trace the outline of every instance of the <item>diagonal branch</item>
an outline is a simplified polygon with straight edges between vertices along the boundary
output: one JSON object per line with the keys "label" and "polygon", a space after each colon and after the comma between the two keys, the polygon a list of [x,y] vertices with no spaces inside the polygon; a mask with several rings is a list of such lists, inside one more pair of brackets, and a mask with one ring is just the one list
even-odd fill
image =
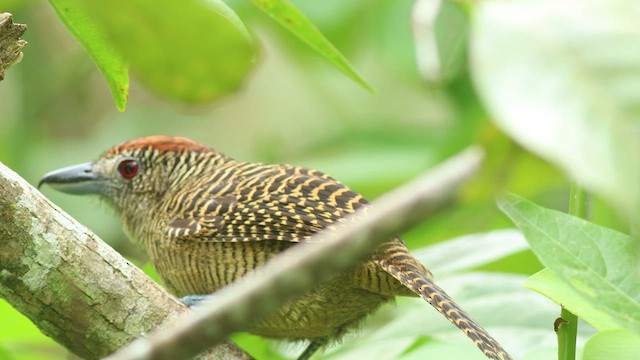
{"label": "diagonal branch", "polygon": [[[186,307],[87,229],[50,202],[18,175],[0,163],[0,296],[29,318],[46,334],[79,356],[89,359],[101,358],[157,327],[170,324],[190,311]],[[251,358],[230,342],[222,342],[202,358],[245,359]]]}
{"label": "diagonal branch", "polygon": [[479,168],[483,155],[480,149],[470,149],[430,171],[425,175],[385,195],[375,202],[366,215],[346,226],[318,234],[313,243],[303,244],[291,248],[278,257],[277,261],[271,261],[252,276],[219,291],[214,298],[197,310],[183,317],[170,328],[162,329],[136,341],[109,357],[108,360],[161,359],[184,359],[227,337],[230,333],[241,330],[288,301],[298,296],[329,275],[352,266],[356,261],[369,255],[377,245],[387,240],[396,234],[418,223],[450,200],[464,182],[470,178]]}

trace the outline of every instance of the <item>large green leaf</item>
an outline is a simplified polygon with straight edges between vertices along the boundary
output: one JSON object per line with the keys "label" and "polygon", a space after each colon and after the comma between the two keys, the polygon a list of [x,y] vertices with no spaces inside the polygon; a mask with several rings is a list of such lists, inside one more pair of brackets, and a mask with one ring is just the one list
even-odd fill
{"label": "large green leaf", "polygon": [[328,40],[324,36],[302,12],[292,4],[285,0],[252,0],[252,3],[267,14],[281,25],[292,33],[345,74],[365,88],[372,91],[372,87],[358,74],[350,63],[334,45]]}
{"label": "large green leaf", "polygon": [[640,336],[636,333],[631,332],[627,330],[612,330],[599,333],[590,338],[585,345],[582,360],[586,360],[633,359],[638,359],[640,352]]}
{"label": "large green leaf", "polygon": [[424,264],[428,264],[429,268],[437,272],[436,275],[440,275],[448,273],[472,269],[483,266],[506,257],[523,251],[529,248],[524,238],[520,232],[514,229],[505,229],[482,233],[466,235],[427,247],[413,252],[414,256]]}
{"label": "large green leaf", "polygon": [[222,1],[187,0],[183,1],[159,0],[103,0],[90,2],[90,9],[95,16],[94,20],[100,24],[114,41],[117,47],[130,63],[133,71],[148,86],[158,93],[189,103],[203,103],[224,95],[238,88],[253,63],[254,57],[254,46],[246,30],[232,11]]}
{"label": "large green leaf", "polygon": [[125,110],[128,97],[129,86],[128,67],[127,63],[123,58],[110,40],[106,37],[104,32],[99,27],[90,17],[83,8],[84,1],[80,0],[49,0],[52,6],[67,29],[79,42],[100,70],[105,78],[112,93],[117,108],[121,111]]}
{"label": "large green leaf", "polygon": [[[178,2],[167,0],[95,0],[88,2],[73,0],[52,0],[61,14],[74,14],[75,18],[81,18],[91,31],[84,28],[76,29],[76,37],[89,48],[97,39],[107,38],[113,49],[130,64],[132,70],[153,92],[188,103],[203,103],[228,93],[238,88],[252,65],[255,56],[253,42],[247,30],[232,10],[220,0],[187,0]],[[96,56],[90,52],[97,63]]]}
{"label": "large green leaf", "polygon": [[546,209],[516,195],[507,194],[498,201],[500,207],[522,231],[541,262],[560,278],[594,308],[607,314],[616,322],[625,327],[640,332],[640,277],[638,257],[640,253],[640,242],[629,236],[588,222],[561,212]]}
{"label": "large green leaf", "polygon": [[480,93],[498,125],[525,147],[559,166],[589,189],[603,195],[630,220],[637,221],[640,208],[640,111],[640,20],[640,2],[633,0],[571,0],[565,1],[543,0],[526,0],[504,1],[489,0],[481,2],[475,12],[471,46],[473,76]]}
{"label": "large green leaf", "polygon": [[617,322],[607,313],[597,308],[590,302],[551,271],[548,269],[544,269],[529,277],[525,283],[525,287],[536,291],[542,294],[568,309],[582,319],[586,321],[599,330],[619,329],[622,325]]}

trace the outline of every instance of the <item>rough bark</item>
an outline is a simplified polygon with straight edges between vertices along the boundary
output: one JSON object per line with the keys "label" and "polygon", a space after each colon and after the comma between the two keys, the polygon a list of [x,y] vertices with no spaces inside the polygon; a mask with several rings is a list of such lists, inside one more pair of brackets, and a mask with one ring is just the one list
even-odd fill
{"label": "rough bark", "polygon": [[215,297],[190,314],[184,317],[170,328],[161,329],[145,338],[139,339],[111,356],[106,360],[184,359],[225,338],[232,332],[242,330],[288,301],[300,295],[327,276],[346,269],[371,253],[376,246],[402,231],[422,221],[435,211],[448,203],[458,190],[479,168],[483,155],[477,148],[465,152],[448,161],[415,180],[385,195],[373,203],[367,214],[344,226],[331,231],[321,232],[309,242],[291,248],[250,276],[217,292]]}
{"label": "rough bark", "polygon": [[[14,307],[28,317],[46,334],[79,356],[90,359],[102,358],[157,327],[166,326],[190,311],[141,271],[122,257],[94,234],[50,202],[39,192],[7,167],[0,163],[0,295]],[[251,358],[230,342],[222,342],[202,357],[225,359]]]}
{"label": "rough bark", "polygon": [[12,16],[10,13],[0,13],[0,81],[4,79],[5,70],[22,59],[22,49],[27,45],[26,41],[20,39],[20,38],[26,30],[27,26],[23,24],[14,24]]}

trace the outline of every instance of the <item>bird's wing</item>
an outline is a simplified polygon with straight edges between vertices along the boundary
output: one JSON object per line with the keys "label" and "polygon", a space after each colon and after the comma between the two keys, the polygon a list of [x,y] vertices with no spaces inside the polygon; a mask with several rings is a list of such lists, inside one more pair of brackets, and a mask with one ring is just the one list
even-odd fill
{"label": "bird's wing", "polygon": [[368,204],[362,196],[330,177],[317,171],[289,166],[275,166],[263,165],[264,169],[233,181],[210,186],[203,186],[201,191],[185,196],[177,206],[176,213],[188,215],[171,219],[168,224],[167,232],[171,237],[182,240],[239,242],[244,241],[277,240],[292,242],[306,241],[315,233],[342,221],[345,216]]}

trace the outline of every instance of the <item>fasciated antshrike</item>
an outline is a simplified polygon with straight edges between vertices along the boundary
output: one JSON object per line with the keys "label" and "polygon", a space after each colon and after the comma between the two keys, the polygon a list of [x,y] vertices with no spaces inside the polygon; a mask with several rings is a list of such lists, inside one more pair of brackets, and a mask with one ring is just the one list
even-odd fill
{"label": "fasciated antshrike", "polygon": [[[95,161],[51,172],[40,181],[64,192],[79,194],[97,194],[119,213],[128,236],[143,246],[167,288],[177,296],[212,293],[259,267],[289,247],[308,240],[317,232],[343,222],[345,216],[370,205],[362,196],[322,172],[288,165],[271,165],[236,161],[209,147],[184,138],[164,136],[152,136],[123,143],[108,150]],[[400,238],[396,236],[377,248],[368,260],[360,262],[347,272],[337,274],[257,323],[249,330],[255,334],[273,338],[308,339],[312,342],[300,358],[308,358],[320,347],[341,334],[383,304],[398,296],[421,296],[465,333],[491,359],[512,359],[505,350],[440,288],[435,284],[429,271],[412,256]]]}

